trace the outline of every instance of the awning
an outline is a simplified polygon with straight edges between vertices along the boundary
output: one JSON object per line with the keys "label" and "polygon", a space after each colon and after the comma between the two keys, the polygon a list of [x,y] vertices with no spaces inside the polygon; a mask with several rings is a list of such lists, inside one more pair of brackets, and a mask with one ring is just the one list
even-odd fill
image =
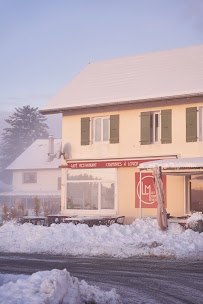
{"label": "awning", "polygon": [[186,175],[189,174],[194,174],[203,173],[203,157],[195,157],[193,158],[184,158],[170,159],[166,159],[151,161],[142,163],[137,167],[141,170],[139,171],[145,170],[152,169],[156,167],[161,167],[162,171],[163,174],[168,172],[169,173],[171,172],[176,173],[176,172],[180,174],[182,173]]}

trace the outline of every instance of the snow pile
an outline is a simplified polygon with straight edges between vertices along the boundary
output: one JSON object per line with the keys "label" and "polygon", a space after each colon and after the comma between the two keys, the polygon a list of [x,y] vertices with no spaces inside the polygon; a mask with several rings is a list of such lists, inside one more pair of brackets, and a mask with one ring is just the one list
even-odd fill
{"label": "snow pile", "polygon": [[185,231],[179,224],[173,223],[169,223],[169,228],[165,231],[161,231],[158,226],[156,219],[147,218],[143,219],[137,219],[130,225],[123,225],[114,224],[109,227],[103,226],[93,226],[91,228],[84,224],[52,224],[51,227],[37,226],[27,223],[23,225],[11,222],[4,224],[0,229],[0,251],[22,253],[42,253],[68,255],[105,256],[124,258],[136,256],[157,256],[183,258],[203,258],[203,233],[199,233],[189,229]]}
{"label": "snow pile", "polygon": [[120,297],[114,289],[108,292],[101,291],[98,287],[88,285],[84,280],[80,281],[75,277],[71,277],[69,273],[66,269],[62,270],[57,270],[55,269],[51,271],[36,272],[30,276],[22,275],[0,275],[0,298],[2,304],[12,304],[16,303],[27,304],[45,303],[50,304],[80,304],[84,303],[107,304],[122,304]]}
{"label": "snow pile", "polygon": [[201,220],[203,221],[203,214],[201,213],[196,212],[198,213],[193,213],[187,220],[186,226],[190,227],[191,229],[195,230],[199,227],[197,227],[198,225],[198,221],[202,221]]}

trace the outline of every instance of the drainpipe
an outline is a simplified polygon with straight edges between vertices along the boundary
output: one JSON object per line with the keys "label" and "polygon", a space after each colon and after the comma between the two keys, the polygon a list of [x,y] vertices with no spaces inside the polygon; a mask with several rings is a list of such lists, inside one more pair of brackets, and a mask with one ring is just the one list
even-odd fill
{"label": "drainpipe", "polygon": [[53,159],[54,151],[54,139],[53,135],[49,135],[48,142],[48,161],[51,161]]}

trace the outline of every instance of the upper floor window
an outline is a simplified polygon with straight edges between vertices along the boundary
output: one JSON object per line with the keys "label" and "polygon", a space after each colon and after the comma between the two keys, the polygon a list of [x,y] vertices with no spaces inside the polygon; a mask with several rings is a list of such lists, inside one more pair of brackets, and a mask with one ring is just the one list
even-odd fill
{"label": "upper floor window", "polygon": [[170,108],[169,110],[155,111],[141,112],[141,124],[140,128],[141,134],[141,145],[147,145],[160,142],[163,144],[172,142],[172,111]]}
{"label": "upper floor window", "polygon": [[93,119],[93,138],[93,142],[108,142],[109,140],[109,117],[96,117],[94,118]]}
{"label": "upper floor window", "polygon": [[[119,115],[109,115],[111,116],[97,117],[85,117],[81,118],[81,145],[88,145],[93,144],[97,142],[109,142],[110,144],[115,143],[119,143]],[[92,134],[92,141],[90,135],[90,134]]]}
{"label": "upper floor window", "polygon": [[37,183],[37,172],[24,172],[23,175],[23,183]]}
{"label": "upper floor window", "polygon": [[160,112],[150,112],[150,130],[151,134],[150,135],[150,139],[151,143],[156,143],[160,141]]}

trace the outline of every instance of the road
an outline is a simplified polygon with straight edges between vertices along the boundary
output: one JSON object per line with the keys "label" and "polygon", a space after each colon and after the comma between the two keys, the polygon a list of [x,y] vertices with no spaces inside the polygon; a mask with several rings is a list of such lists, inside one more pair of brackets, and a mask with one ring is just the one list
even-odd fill
{"label": "road", "polygon": [[168,304],[173,303],[177,304],[181,303],[188,304],[203,304],[203,261],[180,260],[153,258],[142,258],[120,259],[102,257],[77,257],[67,256],[15,254],[0,253],[0,273],[32,274],[37,271],[56,269],[67,269],[71,275],[83,279],[89,284],[98,286],[103,290],[111,290],[113,287],[121,297],[124,304],[146,303],[150,303]]}

